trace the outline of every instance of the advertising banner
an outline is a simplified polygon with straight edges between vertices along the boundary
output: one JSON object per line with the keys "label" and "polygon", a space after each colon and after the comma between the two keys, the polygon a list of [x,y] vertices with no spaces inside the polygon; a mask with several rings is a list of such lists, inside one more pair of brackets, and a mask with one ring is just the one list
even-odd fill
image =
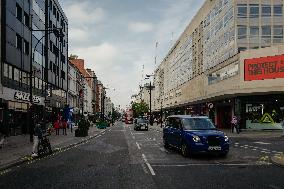
{"label": "advertising banner", "polygon": [[265,57],[250,59],[246,59],[244,63],[245,63],[245,72],[244,76],[245,81],[259,80],[270,79],[280,78],[284,78],[284,55],[279,55],[277,56],[273,56]]}

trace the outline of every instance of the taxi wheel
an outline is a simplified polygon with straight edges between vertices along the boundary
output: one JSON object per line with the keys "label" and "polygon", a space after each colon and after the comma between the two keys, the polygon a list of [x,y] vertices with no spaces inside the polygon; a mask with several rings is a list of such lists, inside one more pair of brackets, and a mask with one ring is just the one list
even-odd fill
{"label": "taxi wheel", "polygon": [[187,157],[189,156],[189,149],[187,144],[185,143],[183,143],[181,147],[181,150],[182,156]]}
{"label": "taxi wheel", "polygon": [[166,139],[165,138],[163,139],[164,147],[167,149],[171,148],[170,147]]}

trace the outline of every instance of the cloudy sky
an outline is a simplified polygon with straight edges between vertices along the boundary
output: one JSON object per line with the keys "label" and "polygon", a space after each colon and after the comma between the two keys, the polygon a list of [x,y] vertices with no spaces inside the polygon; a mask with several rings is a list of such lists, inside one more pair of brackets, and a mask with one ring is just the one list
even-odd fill
{"label": "cloudy sky", "polygon": [[[116,106],[120,105],[124,107],[130,104],[131,95],[137,94],[142,78],[142,69],[144,64],[144,74],[152,74],[155,68],[155,54],[157,54],[157,63],[158,65],[168,52],[170,48],[180,35],[201,6],[205,0],[59,0],[59,1],[69,20],[69,54],[76,54],[80,58],[85,59],[86,67],[94,70],[104,85],[112,89],[107,91],[107,95],[111,97]],[[158,42],[158,47],[156,52],[156,42]]]}

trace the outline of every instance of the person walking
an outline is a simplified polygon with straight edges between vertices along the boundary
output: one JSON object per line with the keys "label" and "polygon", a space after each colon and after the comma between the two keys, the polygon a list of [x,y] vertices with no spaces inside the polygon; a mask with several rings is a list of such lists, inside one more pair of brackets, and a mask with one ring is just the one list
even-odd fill
{"label": "person walking", "polygon": [[239,123],[237,116],[233,116],[231,122],[231,131],[233,134],[235,129],[237,133],[238,135],[239,133],[239,125],[238,121]]}
{"label": "person walking", "polygon": [[284,138],[284,120],[283,118],[281,125],[282,125],[283,135],[282,135]]}
{"label": "person walking", "polygon": [[66,128],[67,130],[67,122],[64,120],[61,121],[61,122],[63,133],[63,135],[67,135]]}
{"label": "person walking", "polygon": [[34,141],[33,139],[34,142],[32,150],[32,157],[37,157],[38,155],[38,150],[39,140],[43,139],[42,138],[43,133],[42,132],[41,124],[40,124],[38,119],[35,119],[34,137]]}
{"label": "person walking", "polygon": [[59,135],[60,124],[59,119],[57,119],[54,124],[54,128],[56,132],[56,135]]}

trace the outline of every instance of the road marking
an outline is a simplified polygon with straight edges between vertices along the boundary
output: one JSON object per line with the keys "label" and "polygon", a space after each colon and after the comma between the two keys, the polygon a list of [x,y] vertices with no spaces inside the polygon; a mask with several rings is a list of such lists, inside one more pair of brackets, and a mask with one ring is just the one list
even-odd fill
{"label": "road marking", "polygon": [[141,149],[140,145],[136,142],[136,144],[139,150],[141,150]]}
{"label": "road marking", "polygon": [[99,135],[96,137],[101,137],[103,135]]}
{"label": "road marking", "polygon": [[135,133],[135,135],[144,135],[146,133]]}
{"label": "road marking", "polygon": [[253,142],[253,143],[257,144],[268,145],[272,143],[267,143],[259,141],[260,142]]}
{"label": "road marking", "polygon": [[151,165],[149,164],[147,159],[145,155],[143,154],[142,153],[142,157],[148,167],[148,168],[153,176],[155,176],[156,175]]}

